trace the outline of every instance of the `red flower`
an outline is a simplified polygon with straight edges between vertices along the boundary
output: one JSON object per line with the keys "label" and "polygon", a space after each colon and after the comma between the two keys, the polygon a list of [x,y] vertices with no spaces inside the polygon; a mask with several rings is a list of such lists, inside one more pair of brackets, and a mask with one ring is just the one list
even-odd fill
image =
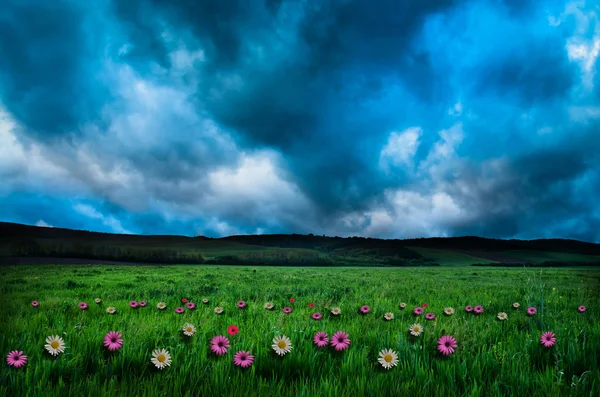
{"label": "red flower", "polygon": [[311,304],[310,302],[308,306],[311,308],[312,308],[316,305],[315,304],[311,302]]}
{"label": "red flower", "polygon": [[228,327],[227,331],[229,335],[235,335],[239,332],[239,328],[235,325],[232,325]]}
{"label": "red flower", "polygon": [[422,303],[422,305],[420,306],[424,307],[428,307],[428,303]]}
{"label": "red flower", "polygon": [[186,297],[185,299],[184,297],[181,301],[182,303],[186,303],[187,301]]}
{"label": "red flower", "polygon": [[290,303],[294,303],[295,302],[294,298],[292,298],[288,301],[290,301]]}

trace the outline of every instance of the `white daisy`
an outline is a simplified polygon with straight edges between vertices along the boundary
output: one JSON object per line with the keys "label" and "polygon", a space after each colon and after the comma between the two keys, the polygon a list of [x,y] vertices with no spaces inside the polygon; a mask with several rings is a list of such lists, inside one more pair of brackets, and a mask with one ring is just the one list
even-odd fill
{"label": "white daisy", "polygon": [[520,304],[518,302],[514,302],[513,304],[513,308],[515,308],[515,309],[520,307]]}
{"label": "white daisy", "polygon": [[290,352],[292,348],[291,340],[287,337],[284,335],[279,337],[279,336],[274,338],[273,341],[272,347],[277,354],[281,356],[285,355],[285,354]]}
{"label": "white daisy", "polygon": [[209,299],[207,298],[203,298],[202,301],[204,304],[208,304],[209,303]]}
{"label": "white daisy", "polygon": [[57,335],[55,336],[50,336],[45,339],[46,343],[48,343],[44,346],[47,351],[52,355],[56,356],[59,354],[64,352],[65,347],[65,343],[63,339]]}
{"label": "white daisy", "polygon": [[419,336],[423,331],[423,326],[419,324],[416,323],[412,325],[411,326],[409,329],[410,333],[414,336]]}
{"label": "white daisy", "polygon": [[193,336],[196,331],[196,329],[194,325],[188,323],[184,325],[182,329],[185,336]]}
{"label": "white daisy", "polygon": [[267,310],[271,310],[272,308],[273,310],[274,304],[270,302],[266,302],[264,305],[264,308]]}
{"label": "white daisy", "polygon": [[401,302],[403,303],[400,303],[399,308],[401,309],[405,309],[407,305],[405,302]]}
{"label": "white daisy", "polygon": [[454,310],[452,307],[447,307],[444,309],[444,313],[449,316],[454,314],[455,311]]}
{"label": "white daisy", "polygon": [[398,361],[398,354],[391,349],[383,349],[383,350],[379,352],[379,357],[378,361],[384,368],[389,370],[392,367],[397,365]]}
{"label": "white daisy", "polygon": [[113,314],[116,312],[116,308],[111,306],[112,307],[107,307],[106,311],[108,312],[106,313]]}
{"label": "white daisy", "polygon": [[165,366],[170,366],[171,362],[171,357],[169,353],[169,352],[164,349],[157,349],[152,352],[152,354],[153,358],[151,360],[158,369],[162,370]]}
{"label": "white daisy", "polygon": [[99,298],[95,298],[94,301],[98,304],[102,303],[101,302],[101,299]]}
{"label": "white daisy", "polygon": [[160,302],[157,304],[157,308],[161,310],[163,310],[167,307],[165,303],[164,302]]}
{"label": "white daisy", "polygon": [[504,312],[500,312],[499,314],[498,312],[497,318],[502,321],[506,320],[508,317],[506,313]]}
{"label": "white daisy", "polygon": [[341,314],[341,309],[338,307],[334,307],[333,309],[332,307],[331,313],[336,316]]}
{"label": "white daisy", "polygon": [[216,314],[220,314],[223,313],[224,309],[221,307],[215,307],[214,311]]}
{"label": "white daisy", "polygon": [[389,321],[390,320],[394,319],[394,314],[391,312],[387,312],[384,314],[384,318]]}

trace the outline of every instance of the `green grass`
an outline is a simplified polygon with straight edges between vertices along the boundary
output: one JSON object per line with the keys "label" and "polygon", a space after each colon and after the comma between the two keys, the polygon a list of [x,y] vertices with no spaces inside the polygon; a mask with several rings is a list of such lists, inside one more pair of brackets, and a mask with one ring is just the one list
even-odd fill
{"label": "green grass", "polygon": [[[16,369],[0,364],[0,395],[13,396],[247,396],[380,396],[389,395],[432,396],[593,396],[600,395],[600,373],[599,268],[538,270],[489,268],[310,268],[238,267],[196,266],[141,267],[125,266],[46,266],[17,266],[0,268],[0,352],[5,356],[10,350],[21,349],[30,357],[26,368]],[[314,348],[311,340],[315,332],[322,330],[330,334],[340,329],[348,332],[353,343],[343,354]],[[231,323],[240,326],[240,334],[231,338],[232,346],[226,357],[216,358],[208,352],[208,339],[224,332]],[[408,337],[407,329],[415,320],[410,309],[426,301],[438,317],[433,321],[418,320],[425,325],[425,333],[415,341]],[[444,333],[456,336],[459,346],[454,356],[442,359],[435,352],[435,340]],[[44,339],[51,334],[59,334],[66,340],[67,352],[54,359],[43,351]],[[110,329],[124,333],[125,345],[117,354],[107,354],[101,340]],[[295,347],[286,357],[276,357],[270,349],[271,338],[282,333],[290,337]],[[379,349],[392,348],[399,353],[399,365],[389,371],[382,370],[376,361]],[[174,363],[161,372],[150,364],[151,350],[164,347],[170,351]],[[255,365],[246,371],[232,366],[233,352],[248,349],[256,356]],[[309,301],[323,314],[336,304],[343,310],[340,319],[327,316],[319,322],[310,319]],[[192,297],[199,307],[178,316],[173,311],[182,297]],[[539,335],[548,329],[556,333],[558,340],[553,350],[539,346]],[[186,321],[196,325],[198,332],[189,340],[183,339],[179,330]],[[478,317],[463,312],[465,304],[483,304],[486,313]],[[147,308],[130,309],[127,304],[132,299],[149,301]],[[293,314],[283,315],[281,309],[293,297],[296,301]],[[528,304],[538,307],[538,315],[530,319],[523,313]],[[371,305],[371,313],[362,317],[355,312],[363,304]],[[446,305],[456,308],[456,314],[448,318],[440,313]],[[507,312],[510,318],[503,324],[494,318],[499,311]],[[240,298],[248,302],[247,310],[239,310],[234,305]],[[264,301],[273,301],[277,309],[271,312],[263,309]],[[394,311],[396,318],[388,323],[382,317],[386,311]],[[215,315],[212,310],[217,303],[225,308],[224,315]],[[89,310],[81,312],[76,305],[81,301],[89,302]],[[165,301],[169,309],[160,312],[155,306],[158,301]],[[111,316],[104,311],[107,306],[115,306],[119,312]],[[575,309],[580,303],[589,307],[583,315]],[[404,300],[410,307],[401,312],[397,305]],[[511,310],[513,301],[521,302],[521,310]],[[212,301],[207,307],[199,301],[206,296]],[[33,299],[41,301],[38,309],[30,306]],[[93,302],[95,296],[103,299],[101,306]]]}
{"label": "green grass", "polygon": [[434,260],[442,266],[468,266],[473,264],[486,263],[496,263],[498,262],[482,258],[459,252],[449,250],[415,247],[406,247],[415,251],[423,256]]}
{"label": "green grass", "polygon": [[600,262],[600,257],[591,255],[587,255],[575,253],[560,252],[525,250],[518,250],[514,251],[489,252],[492,254],[512,258],[517,258],[530,261],[537,263],[548,261],[580,262],[585,263]]}

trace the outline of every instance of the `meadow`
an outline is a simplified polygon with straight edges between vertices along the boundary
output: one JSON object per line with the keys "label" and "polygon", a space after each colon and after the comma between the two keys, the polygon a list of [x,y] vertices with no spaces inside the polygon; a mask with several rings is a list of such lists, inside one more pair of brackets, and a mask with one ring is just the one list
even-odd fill
{"label": "meadow", "polygon": [[[600,396],[600,339],[599,302],[600,268],[526,269],[454,267],[418,268],[357,268],[191,266],[102,266],[25,265],[0,267],[0,351],[4,355],[0,367],[0,395],[21,396],[251,396],[371,396],[394,395],[427,396],[494,396],[499,395],[554,396]],[[314,346],[313,337],[319,330],[331,335],[341,329],[349,334],[351,347],[341,352]],[[445,334],[455,336],[458,346],[454,354],[443,358],[436,350],[436,339]],[[66,343],[65,352],[54,358],[44,350],[45,337],[59,334]],[[228,354],[218,357],[209,350],[209,340],[220,333],[231,340]],[[150,361],[152,350],[163,347],[170,352],[173,364],[159,371]],[[110,353],[101,343],[111,329],[123,333],[123,349]],[[293,343],[292,351],[281,358],[271,348],[273,337],[286,334]],[[378,362],[378,351],[389,347],[398,353],[398,365],[386,371]],[[245,370],[233,364],[233,354],[239,350],[249,350],[255,357],[254,364]],[[12,350],[23,350],[29,360],[23,368],[8,367],[5,356]],[[425,303],[437,317],[430,321],[414,315],[412,309]],[[538,339],[545,330],[555,332],[557,340],[553,348],[544,348]],[[175,314],[183,297],[196,303],[196,309]],[[409,336],[409,326],[417,321],[425,330],[418,338]],[[185,323],[195,324],[197,332],[189,338],[180,331]],[[464,312],[465,305],[483,305],[482,315]],[[147,307],[133,309],[128,306],[130,300],[147,301]],[[239,333],[233,336],[226,334],[229,325],[238,325]],[[366,316],[357,312],[363,304],[372,308]],[[340,306],[341,316],[331,316],[330,308]],[[535,316],[525,314],[527,306],[538,308]],[[262,307],[268,300],[276,305],[271,312]],[[454,307],[455,315],[445,316],[444,307]],[[509,319],[499,322],[496,315],[506,311]],[[318,322],[310,317],[315,311],[324,314]],[[393,311],[395,318],[387,322],[382,315]],[[235,305],[240,299],[249,304],[244,310]],[[222,305],[224,313],[217,316],[212,309]],[[77,307],[82,300],[90,305],[86,311]],[[158,311],[156,304],[163,300],[168,307]],[[117,308],[115,315],[106,313],[108,305]],[[294,308],[291,314],[281,312],[285,305]],[[577,311],[579,305],[588,307],[584,314]],[[520,302],[520,309],[512,309],[513,302]],[[408,303],[405,310],[398,308],[401,302]],[[39,301],[39,307],[31,307],[34,300]]]}

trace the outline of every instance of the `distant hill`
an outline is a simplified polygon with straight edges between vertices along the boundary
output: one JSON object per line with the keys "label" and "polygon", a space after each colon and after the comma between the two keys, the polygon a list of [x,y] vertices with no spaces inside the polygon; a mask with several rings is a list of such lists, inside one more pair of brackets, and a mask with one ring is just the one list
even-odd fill
{"label": "distant hill", "polygon": [[561,239],[517,240],[490,239],[473,236],[445,238],[394,239],[390,240],[356,237],[348,238],[293,234],[285,235],[245,235],[220,238],[178,236],[174,235],[127,235],[33,226],[12,223],[0,222],[0,262],[5,263],[26,263],[29,259],[40,264],[46,257],[48,263],[64,261],[71,263],[80,260],[85,263],[103,261],[126,263],[196,264],[297,265],[328,266],[419,266],[504,265],[517,266],[521,265],[538,266],[600,265],[600,244]]}

